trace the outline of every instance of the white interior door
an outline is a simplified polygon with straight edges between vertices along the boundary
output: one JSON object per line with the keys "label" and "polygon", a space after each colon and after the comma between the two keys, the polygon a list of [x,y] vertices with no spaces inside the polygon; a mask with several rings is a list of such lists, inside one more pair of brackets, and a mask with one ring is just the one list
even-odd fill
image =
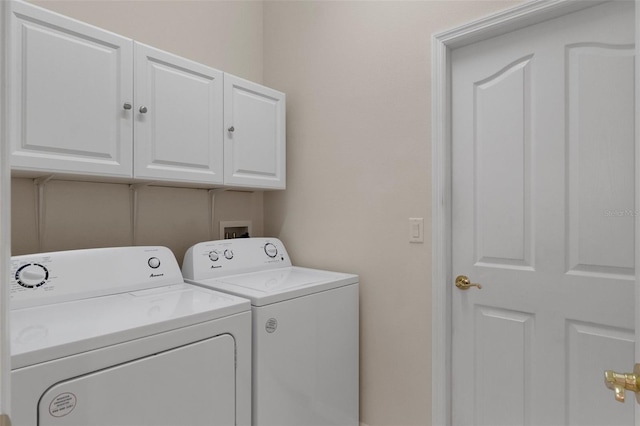
{"label": "white interior door", "polygon": [[452,289],[452,420],[454,425],[630,425],[634,423],[634,403],[619,404],[603,383],[603,370],[629,371],[634,363],[635,206],[634,1],[606,3],[454,50],[451,55],[452,83],[452,274],[467,276],[483,288]]}

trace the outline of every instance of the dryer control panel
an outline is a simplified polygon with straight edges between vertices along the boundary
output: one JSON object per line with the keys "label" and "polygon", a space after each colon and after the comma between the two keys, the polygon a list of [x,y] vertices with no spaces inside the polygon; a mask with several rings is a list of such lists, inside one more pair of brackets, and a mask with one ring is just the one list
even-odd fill
{"label": "dryer control panel", "polygon": [[184,282],[174,254],[167,247],[145,246],[90,249],[43,253],[29,255],[15,256],[11,258],[11,308],[14,309],[68,301],[151,288]]}
{"label": "dryer control panel", "polygon": [[238,239],[219,240],[199,243],[189,248],[185,255],[182,270],[184,278],[188,279],[199,280],[229,275],[261,271],[292,266],[289,256],[282,242],[276,238],[242,238]]}

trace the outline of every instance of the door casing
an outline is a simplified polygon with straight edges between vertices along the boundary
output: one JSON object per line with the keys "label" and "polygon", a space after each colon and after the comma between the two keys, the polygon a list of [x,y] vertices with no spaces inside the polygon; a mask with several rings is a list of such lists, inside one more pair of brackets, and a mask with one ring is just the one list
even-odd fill
{"label": "door casing", "polygon": [[[432,276],[432,425],[451,425],[451,361],[452,351],[451,340],[452,320],[451,307],[453,282],[451,233],[452,229],[451,216],[451,176],[453,172],[451,158],[451,68],[450,59],[452,50],[589,7],[609,1],[534,0],[432,36],[432,263],[433,267]],[[636,181],[639,181],[640,149],[640,126],[636,126],[635,138],[636,154]],[[640,215],[636,215],[636,239],[635,262],[640,266]],[[640,61],[636,54],[636,105],[640,105]],[[640,45],[638,28],[640,24],[640,0],[634,0],[636,4],[636,46]],[[636,211],[640,211],[640,185],[636,185]],[[640,306],[640,291],[636,290],[636,306]],[[639,353],[640,344],[636,338],[636,353]],[[640,408],[636,408],[636,418],[640,418]],[[640,314],[636,308],[636,326]],[[639,289],[639,278],[636,278],[636,289]]]}
{"label": "door casing", "polygon": [[6,116],[8,101],[6,96],[8,92],[7,70],[9,2],[0,0],[0,52],[0,278],[0,329],[0,426],[8,424],[10,411],[10,349],[9,326],[9,283],[5,277],[9,277],[10,271],[11,241],[11,219],[10,186],[11,180],[9,156],[9,145]]}

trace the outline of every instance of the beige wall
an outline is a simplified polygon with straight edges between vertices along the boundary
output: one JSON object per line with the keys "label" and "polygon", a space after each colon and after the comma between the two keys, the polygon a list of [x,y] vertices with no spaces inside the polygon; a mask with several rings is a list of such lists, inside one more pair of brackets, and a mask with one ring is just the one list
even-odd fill
{"label": "beige wall", "polygon": [[[479,0],[355,2],[325,1],[145,1],[91,0],[50,1],[40,0],[35,3],[163,49],[287,92],[288,190],[264,194],[260,193],[225,193],[216,197],[214,238],[219,220],[254,219],[254,234],[261,235],[264,212],[264,234],[282,237],[296,264],[361,274],[361,422],[371,426],[430,425],[431,356],[430,223],[431,208],[430,35],[511,5],[516,2]],[[204,190],[157,188],[140,188],[135,237],[131,220],[131,197],[127,185],[51,182],[45,188],[45,224],[39,243],[36,231],[35,189],[32,180],[13,179],[13,251],[22,252],[101,245],[140,244],[165,244],[174,249],[180,261],[185,247],[209,236],[208,194]],[[426,228],[424,245],[408,243],[408,217],[424,217]]]}
{"label": "beige wall", "polygon": [[102,28],[221,70],[260,83],[263,76],[263,1],[207,0],[28,0],[30,2]]}
{"label": "beige wall", "polygon": [[[37,252],[97,247],[136,245],[163,245],[171,248],[180,263],[186,250],[195,243],[219,238],[219,221],[240,220],[252,220],[254,235],[263,235],[263,192],[226,192],[215,195],[215,203],[211,203],[212,197],[206,189],[172,188],[151,186],[138,188],[134,196],[128,185],[118,184],[51,180],[45,184],[42,196],[38,196],[38,190],[32,179],[12,178],[12,255]],[[37,199],[42,200],[40,204],[42,220],[37,217]],[[212,205],[214,209],[213,217],[211,213]]]}
{"label": "beige wall", "polygon": [[[265,233],[280,236],[297,264],[359,273],[361,278],[361,422],[373,426],[427,425],[431,423],[431,288],[431,208],[430,35],[515,4],[501,1],[421,1],[353,2],[309,1],[301,2],[265,2],[264,83],[287,93],[288,170],[288,191],[265,194]],[[409,244],[409,217],[424,217],[426,228],[424,244]]]}
{"label": "beige wall", "polygon": [[[201,189],[144,187],[137,190],[137,214],[132,218],[134,206],[128,185],[99,183],[50,181],[45,186],[40,207],[42,220],[38,220],[36,205],[38,193],[32,179],[14,178],[12,182],[12,254],[94,247],[138,244],[165,245],[172,249],[180,263],[187,248],[196,242],[219,238],[219,220],[252,220],[254,235],[263,235],[263,192],[226,192],[215,196],[213,223],[208,190]],[[198,1],[38,0],[33,3],[63,14],[256,82],[262,82],[263,66],[263,3],[259,1]]]}

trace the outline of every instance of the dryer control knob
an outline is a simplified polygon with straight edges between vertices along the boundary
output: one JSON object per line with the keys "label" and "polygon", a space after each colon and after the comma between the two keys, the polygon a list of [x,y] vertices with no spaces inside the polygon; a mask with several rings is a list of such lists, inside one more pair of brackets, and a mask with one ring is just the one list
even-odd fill
{"label": "dryer control knob", "polygon": [[160,266],[161,262],[160,261],[157,257],[152,257],[148,259],[148,264],[151,268],[156,269]]}
{"label": "dryer control knob", "polygon": [[228,249],[224,251],[224,255],[226,259],[230,260],[233,259],[234,254],[233,253],[231,250]]}
{"label": "dryer control knob", "polygon": [[277,247],[272,243],[268,243],[264,245],[264,250],[267,256],[271,257],[269,258],[274,258],[277,256],[278,252]]}
{"label": "dryer control knob", "polygon": [[215,261],[219,260],[219,255],[216,250],[211,250],[208,255],[211,261]]}
{"label": "dryer control knob", "polygon": [[27,288],[36,288],[45,284],[49,277],[49,273],[46,267],[40,264],[34,263],[22,265],[15,273],[15,279],[20,286]]}

